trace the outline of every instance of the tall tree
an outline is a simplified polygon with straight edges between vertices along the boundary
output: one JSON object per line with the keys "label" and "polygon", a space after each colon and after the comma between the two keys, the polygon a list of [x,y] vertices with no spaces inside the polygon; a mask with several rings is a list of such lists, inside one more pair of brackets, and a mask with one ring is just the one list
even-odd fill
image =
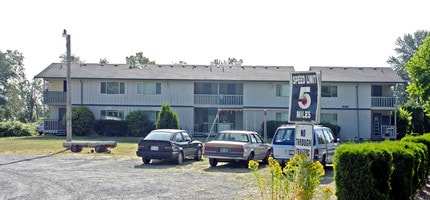
{"label": "tall tree", "polygon": [[144,56],[142,52],[139,52],[135,54],[137,55],[132,55],[128,57],[126,57],[126,64],[128,64],[130,65],[130,69],[136,68],[140,68],[140,65],[151,64],[156,64],[155,61],[152,61],[148,58]]}
{"label": "tall tree", "polygon": [[100,58],[99,63],[102,64],[108,64],[109,62],[106,58],[102,58],[104,59]]}
{"label": "tall tree", "polygon": [[229,58],[227,60],[213,59],[215,60],[211,61],[211,65],[222,66],[241,66],[243,63],[243,59]]}
{"label": "tall tree", "polygon": [[[397,73],[406,83],[406,85],[410,84],[412,81],[407,72],[405,68],[406,63],[413,57],[414,53],[418,50],[419,46],[423,43],[426,36],[430,35],[428,31],[423,30],[419,30],[413,34],[405,34],[402,39],[400,36],[395,43],[398,46],[394,50],[398,56],[390,56],[387,62]],[[406,86],[405,85],[399,86],[396,92],[396,96],[398,97],[401,104],[407,103],[408,96],[405,90]]]}
{"label": "tall tree", "polygon": [[416,51],[414,55],[406,65],[405,68],[408,74],[411,79],[411,83],[407,86],[407,92],[413,97],[417,97],[426,109],[426,113],[430,113],[430,35],[424,41],[417,51]]}

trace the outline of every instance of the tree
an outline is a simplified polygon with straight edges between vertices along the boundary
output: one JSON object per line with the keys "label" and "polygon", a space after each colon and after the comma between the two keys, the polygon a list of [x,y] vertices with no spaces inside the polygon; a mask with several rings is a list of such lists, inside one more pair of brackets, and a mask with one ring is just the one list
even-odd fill
{"label": "tree", "polygon": [[423,43],[415,53],[414,55],[406,65],[405,68],[408,74],[411,79],[411,83],[407,87],[407,92],[413,97],[418,98],[420,102],[425,108],[428,114],[430,110],[430,36],[428,36]]}
{"label": "tree", "polygon": [[177,114],[171,108],[169,104],[163,104],[159,113],[156,125],[157,130],[158,129],[178,129],[179,127],[179,122]]}
{"label": "tree", "polygon": [[430,35],[430,32],[422,30],[418,30],[413,35],[409,34],[405,34],[402,39],[400,36],[395,43],[398,47],[393,50],[397,53],[397,56],[390,56],[387,62],[407,84],[399,86],[396,92],[396,96],[398,97],[401,104],[407,103],[408,96],[405,90],[406,86],[412,82],[405,68],[405,64],[412,58],[416,50],[418,50],[419,46],[423,43],[426,36]]}
{"label": "tree", "polygon": [[[77,57],[74,53],[71,57],[71,63],[84,63],[78,55]],[[67,63],[67,55],[63,54],[62,54],[58,57],[60,58],[60,62],[65,63]]]}
{"label": "tree", "polygon": [[239,59],[239,60],[235,58],[228,58],[227,60],[223,60],[215,59],[212,61],[211,60],[211,65],[222,66],[241,66],[243,63],[243,59]]}
{"label": "tree", "polygon": [[155,64],[155,61],[150,61],[149,58],[145,57],[142,52],[137,52],[135,56],[133,55],[126,57],[126,64],[128,64],[131,66],[128,68],[132,69],[136,68],[140,68],[139,64],[140,65],[151,64]]}
{"label": "tree", "polygon": [[100,58],[99,63],[102,64],[108,64],[109,62],[106,58],[102,58],[104,59]]}

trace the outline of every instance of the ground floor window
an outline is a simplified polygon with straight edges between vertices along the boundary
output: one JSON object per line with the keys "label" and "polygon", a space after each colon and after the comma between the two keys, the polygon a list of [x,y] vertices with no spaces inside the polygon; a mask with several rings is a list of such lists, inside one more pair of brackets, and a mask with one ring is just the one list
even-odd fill
{"label": "ground floor window", "polygon": [[284,112],[280,112],[282,113],[276,113],[276,121],[288,121],[288,113]]}
{"label": "ground floor window", "polygon": [[122,110],[101,110],[101,117],[100,117],[101,119],[114,120],[122,120],[126,119],[124,117],[124,111]]}
{"label": "ground floor window", "polygon": [[321,123],[326,123],[334,125],[337,125],[338,124],[338,120],[337,120],[338,118],[337,113],[321,113],[321,120],[320,118]]}

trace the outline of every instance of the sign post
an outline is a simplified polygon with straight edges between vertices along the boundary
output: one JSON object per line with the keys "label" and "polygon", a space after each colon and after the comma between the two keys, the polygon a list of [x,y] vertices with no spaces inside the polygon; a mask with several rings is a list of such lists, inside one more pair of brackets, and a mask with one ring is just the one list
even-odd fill
{"label": "sign post", "polygon": [[321,83],[320,72],[291,72],[290,83],[291,87],[289,113],[289,122],[296,122],[295,135],[295,154],[300,154],[304,153],[311,159],[313,159],[313,149],[314,141],[313,126],[315,123],[319,123],[320,117],[320,99]]}

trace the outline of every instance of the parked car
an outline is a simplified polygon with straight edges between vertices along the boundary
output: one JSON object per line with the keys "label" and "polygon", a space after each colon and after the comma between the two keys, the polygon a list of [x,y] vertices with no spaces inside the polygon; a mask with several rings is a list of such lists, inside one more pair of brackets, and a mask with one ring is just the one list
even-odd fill
{"label": "parked car", "polygon": [[209,158],[210,166],[215,167],[218,162],[243,162],[247,167],[249,160],[261,160],[266,164],[271,153],[271,145],[265,142],[258,133],[250,131],[245,131],[229,130],[227,131],[222,131],[217,134],[212,141],[205,143],[204,148],[204,156]]}
{"label": "parked car", "polygon": [[44,133],[44,126],[45,125],[41,124],[37,126],[36,129],[40,136],[41,135]]}
{"label": "parked car", "polygon": [[150,132],[144,139],[139,141],[138,148],[136,152],[137,156],[142,157],[142,161],[146,164],[150,163],[151,159],[167,160],[171,160],[176,162],[180,166],[185,158],[193,158],[198,161],[202,159],[202,143],[197,140],[193,140],[186,130],[170,129],[158,129]]}
{"label": "parked car", "polygon": [[[328,164],[332,164],[335,151],[339,144],[337,138],[336,140],[333,133],[330,128],[317,125],[313,125],[313,130],[314,143],[313,150],[314,154],[313,161],[319,161],[324,167]],[[284,125],[276,129],[272,142],[273,154],[273,158],[279,162],[283,167],[288,160],[293,157],[295,153],[295,125]]]}

